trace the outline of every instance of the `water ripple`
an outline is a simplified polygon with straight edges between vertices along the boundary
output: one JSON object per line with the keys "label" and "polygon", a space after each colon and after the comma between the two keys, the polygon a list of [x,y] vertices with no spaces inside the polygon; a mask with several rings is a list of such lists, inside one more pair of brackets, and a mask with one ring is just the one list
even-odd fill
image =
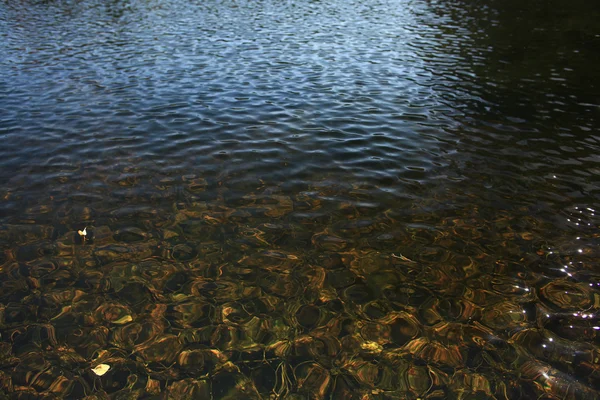
{"label": "water ripple", "polygon": [[[0,327],[3,362],[0,383],[4,391],[82,397],[97,388],[125,396],[136,394],[211,397],[312,396],[316,398],[481,396],[501,398],[597,398],[598,286],[597,261],[600,158],[598,79],[600,39],[598,10],[585,3],[445,0],[307,1],[29,1],[0,3]],[[80,372],[101,362],[112,367],[104,377]],[[76,233],[89,227],[89,238]]]}

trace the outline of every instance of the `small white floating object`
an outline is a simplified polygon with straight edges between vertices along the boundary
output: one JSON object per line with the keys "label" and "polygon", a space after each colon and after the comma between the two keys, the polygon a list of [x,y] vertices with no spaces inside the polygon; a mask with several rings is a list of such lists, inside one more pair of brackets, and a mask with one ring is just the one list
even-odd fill
{"label": "small white floating object", "polygon": [[85,237],[87,234],[86,228],[85,226],[83,231],[79,230],[78,229],[78,234],[81,236]]}
{"label": "small white floating object", "polygon": [[92,367],[92,372],[99,376],[103,376],[110,368],[110,366],[106,364],[100,364],[93,368]]}

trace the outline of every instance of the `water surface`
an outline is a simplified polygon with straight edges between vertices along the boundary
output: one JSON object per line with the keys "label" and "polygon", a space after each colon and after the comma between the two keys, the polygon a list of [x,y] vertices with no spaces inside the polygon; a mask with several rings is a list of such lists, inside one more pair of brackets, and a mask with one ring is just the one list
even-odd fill
{"label": "water surface", "polygon": [[[599,111],[600,9],[582,1],[364,1],[81,1],[1,1],[0,13],[0,386],[10,398],[271,398],[294,399],[597,398],[600,387],[598,364],[600,288],[598,224],[600,159]],[[111,369],[98,376],[99,364]]]}

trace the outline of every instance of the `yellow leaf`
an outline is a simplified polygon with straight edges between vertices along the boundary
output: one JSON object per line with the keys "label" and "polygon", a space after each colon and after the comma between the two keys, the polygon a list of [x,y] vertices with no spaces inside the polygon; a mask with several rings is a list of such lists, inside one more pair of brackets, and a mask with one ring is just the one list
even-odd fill
{"label": "yellow leaf", "polygon": [[133,319],[130,315],[126,315],[116,320],[112,321],[112,323],[117,324],[124,324],[132,321]]}
{"label": "yellow leaf", "polygon": [[100,364],[93,368],[92,369],[92,373],[93,371],[96,375],[101,376],[105,374],[110,368],[110,366],[106,364]]}

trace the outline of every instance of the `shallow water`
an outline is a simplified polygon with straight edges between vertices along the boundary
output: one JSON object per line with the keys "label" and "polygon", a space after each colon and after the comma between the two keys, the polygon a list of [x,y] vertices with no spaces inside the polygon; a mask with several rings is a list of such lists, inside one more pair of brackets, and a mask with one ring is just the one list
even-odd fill
{"label": "shallow water", "polygon": [[600,118],[600,10],[589,3],[548,1],[346,1],[24,1],[0,1],[0,387],[11,398],[269,398],[294,399],[599,398],[600,308],[599,234]]}

